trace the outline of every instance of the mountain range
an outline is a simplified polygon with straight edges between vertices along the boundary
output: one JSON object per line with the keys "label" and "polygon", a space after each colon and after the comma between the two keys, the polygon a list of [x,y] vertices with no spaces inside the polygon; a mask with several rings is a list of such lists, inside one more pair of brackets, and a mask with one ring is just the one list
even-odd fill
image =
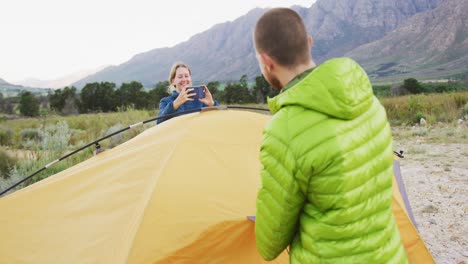
{"label": "mountain range", "polygon": [[90,75],[100,71],[107,67],[107,66],[102,66],[95,69],[90,69],[78,71],[56,79],[50,80],[44,80],[33,78],[29,78],[15,83],[19,85],[30,87],[47,88],[57,89],[58,88],[62,88],[82,79]]}
{"label": "mountain range", "polygon": [[4,97],[17,96],[21,91],[26,90],[31,92],[35,94],[43,95],[47,94],[50,90],[48,89],[44,89],[35,87],[31,87],[20,85],[10,83],[0,78],[0,97]]}
{"label": "mountain range", "polygon": [[396,77],[403,78],[414,76],[423,76],[431,78],[449,77],[458,74],[468,78],[468,0],[444,0],[437,8],[416,14],[405,21],[394,30],[378,40],[358,47],[350,52],[346,53],[347,56],[357,59],[367,71],[372,78],[384,80],[391,80]]}
{"label": "mountain range", "polygon": [[[408,77],[427,79],[437,79],[457,76],[468,77],[468,42],[467,11],[468,1],[464,0],[318,0],[309,8],[292,6],[303,18],[309,33],[315,39],[311,53],[315,62],[320,63],[333,57],[348,56],[358,61],[369,74],[372,81],[400,81]],[[251,80],[260,74],[255,55],[252,38],[253,31],[256,21],[267,9],[257,8],[234,20],[215,25],[206,31],[194,35],[189,39],[172,47],[157,48],[136,55],[122,64],[108,67],[72,84],[79,88],[90,82],[110,81],[119,84],[123,82],[137,81],[148,87],[153,87],[157,82],[167,80],[170,68],[174,62],[182,61],[191,66],[193,83],[207,83],[211,81],[229,82],[239,80],[245,73]]]}

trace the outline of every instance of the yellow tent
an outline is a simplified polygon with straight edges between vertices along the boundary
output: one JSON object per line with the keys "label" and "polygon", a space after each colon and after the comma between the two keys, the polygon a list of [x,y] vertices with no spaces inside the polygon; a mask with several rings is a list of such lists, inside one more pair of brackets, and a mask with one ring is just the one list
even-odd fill
{"label": "yellow tent", "polygon": [[[246,218],[255,214],[255,201],[258,188],[260,167],[258,155],[262,129],[270,116],[250,112],[226,110],[191,114],[172,119],[148,130],[127,142],[46,179],[9,195],[0,198],[0,263],[244,263],[264,263],[255,248],[254,223]],[[416,256],[414,263],[431,263],[432,259],[423,242],[408,217],[397,187],[394,194],[395,213],[408,254]],[[286,251],[272,263],[289,263],[288,256]]]}

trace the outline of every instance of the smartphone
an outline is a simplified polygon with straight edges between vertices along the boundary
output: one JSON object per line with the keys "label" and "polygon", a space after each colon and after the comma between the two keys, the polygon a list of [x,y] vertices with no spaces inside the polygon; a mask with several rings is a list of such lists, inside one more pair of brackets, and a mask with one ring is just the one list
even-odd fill
{"label": "smartphone", "polygon": [[203,86],[192,86],[190,87],[186,87],[186,89],[193,88],[193,91],[190,92],[190,94],[195,94],[190,98],[196,99],[205,98],[205,90]]}

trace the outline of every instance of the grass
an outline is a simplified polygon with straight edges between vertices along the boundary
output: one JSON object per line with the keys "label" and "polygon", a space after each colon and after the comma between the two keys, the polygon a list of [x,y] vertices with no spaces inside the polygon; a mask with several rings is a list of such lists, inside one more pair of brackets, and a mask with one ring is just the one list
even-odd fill
{"label": "grass", "polygon": [[[10,140],[3,140],[9,144],[2,146],[19,159],[17,165],[11,172],[8,178],[0,180],[1,191],[29,175],[37,171],[47,164],[73,151],[106,135],[135,123],[155,117],[156,113],[138,110],[130,110],[125,112],[89,114],[63,117],[59,116],[53,116],[38,118],[27,118],[4,121],[1,125],[13,132]],[[94,147],[89,147],[84,150],[61,161],[35,176],[18,187],[19,189],[68,168],[89,158],[94,154]],[[101,146],[106,149],[111,148],[137,135],[155,123],[138,126],[100,142]]]}
{"label": "grass", "polygon": [[419,146],[413,146],[408,149],[408,154],[414,154],[412,155],[419,154],[424,154],[428,151],[423,147]]}
{"label": "grass", "polygon": [[[156,116],[156,111],[151,112],[142,110],[129,110],[129,111],[110,113],[84,114],[75,116],[51,116],[39,118],[25,118],[5,121],[1,125],[11,128],[14,132],[15,142],[13,145],[20,148],[22,143],[21,136],[21,131],[31,129],[38,129],[57,124],[58,122],[65,121],[71,130],[72,135],[70,139],[70,144],[73,148],[95,140],[105,135],[109,128],[110,128],[119,124],[122,128],[135,123],[149,119]],[[135,136],[135,133],[130,133],[130,137]]]}
{"label": "grass", "polygon": [[447,124],[439,123],[432,126],[425,127],[415,126],[393,126],[392,129],[394,141],[402,142],[406,142],[414,144],[415,140],[421,143],[441,143],[448,144],[455,143],[468,144],[468,137],[465,135],[468,134],[468,126],[466,125],[460,126],[452,124]]}
{"label": "grass", "polygon": [[380,100],[387,112],[388,119],[392,125],[409,125],[418,124],[421,118],[423,118],[430,124],[435,124],[439,122],[448,123],[456,122],[460,119],[464,119],[468,112],[466,105],[468,101],[468,92],[458,92],[456,93],[430,94],[412,95],[396,97],[389,97],[381,98]]}

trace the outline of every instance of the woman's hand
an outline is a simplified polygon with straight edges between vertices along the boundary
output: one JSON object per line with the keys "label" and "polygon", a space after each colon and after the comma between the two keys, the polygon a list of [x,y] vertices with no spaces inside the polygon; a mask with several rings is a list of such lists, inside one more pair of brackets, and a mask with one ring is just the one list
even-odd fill
{"label": "woman's hand", "polygon": [[192,88],[188,88],[190,89],[182,89],[179,94],[177,98],[174,100],[173,105],[174,110],[176,110],[183,104],[188,101],[193,101],[194,99],[190,97],[193,96],[193,93],[192,93],[194,89]]}
{"label": "woman's hand", "polygon": [[200,86],[204,87],[205,93],[205,98],[199,98],[198,100],[208,106],[212,106],[214,105],[214,101],[211,93],[205,84]]}

